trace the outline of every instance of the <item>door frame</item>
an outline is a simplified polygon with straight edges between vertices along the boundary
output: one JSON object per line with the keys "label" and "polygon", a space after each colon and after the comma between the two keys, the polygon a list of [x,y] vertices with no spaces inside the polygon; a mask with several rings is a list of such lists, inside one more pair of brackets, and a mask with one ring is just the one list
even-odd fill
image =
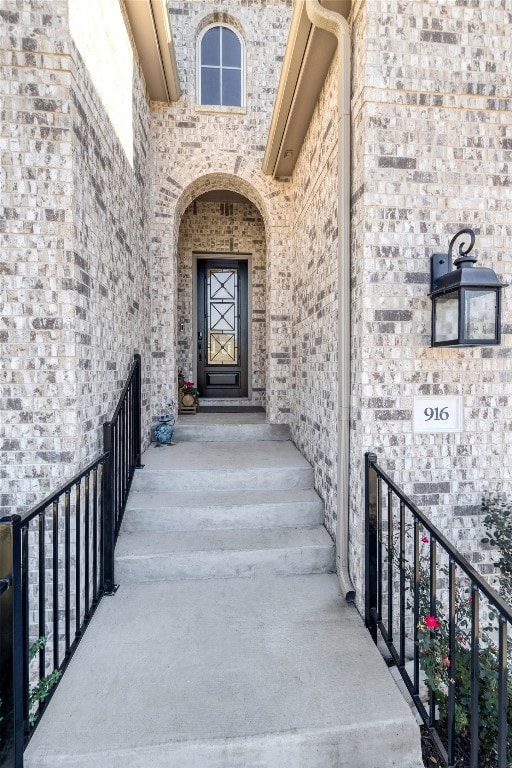
{"label": "door frame", "polygon": [[[198,301],[197,270],[199,260],[235,260],[247,262],[247,361],[247,376],[248,382],[247,397],[231,398],[235,400],[252,400],[252,372],[253,368],[252,349],[252,253],[226,252],[214,252],[192,251],[192,257],[192,364],[193,380],[197,383],[197,339],[198,325],[197,321]],[[229,399],[222,397],[218,399]]]}

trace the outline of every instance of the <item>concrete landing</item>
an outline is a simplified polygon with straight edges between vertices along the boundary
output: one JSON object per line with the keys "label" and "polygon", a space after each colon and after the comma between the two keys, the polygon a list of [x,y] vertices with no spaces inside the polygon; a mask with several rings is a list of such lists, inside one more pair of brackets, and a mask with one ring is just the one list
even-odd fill
{"label": "concrete landing", "polygon": [[336,575],[308,575],[122,585],[115,597],[104,598],[25,753],[25,768],[392,768],[421,768],[417,726],[354,608],[341,602]]}
{"label": "concrete landing", "polygon": [[[262,421],[262,414],[208,414],[195,418],[187,438],[173,446],[152,446],[143,454],[144,469],[137,469],[116,549],[115,568],[120,588],[114,597],[104,597],[26,751],[25,768],[422,768],[418,727],[356,611],[342,600],[334,571],[334,544],[323,525],[323,504],[313,487],[313,469],[295,447]],[[269,439],[242,440],[255,427]]]}

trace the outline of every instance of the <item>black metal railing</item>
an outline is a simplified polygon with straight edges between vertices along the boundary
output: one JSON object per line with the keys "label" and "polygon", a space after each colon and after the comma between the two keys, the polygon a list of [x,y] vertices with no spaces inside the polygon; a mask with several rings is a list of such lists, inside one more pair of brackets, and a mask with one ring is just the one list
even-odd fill
{"label": "black metal railing", "polygon": [[458,766],[507,768],[512,758],[512,689],[509,671],[511,663],[512,609],[379,466],[375,454],[367,452],[365,464],[365,623],[376,643],[380,633],[446,768]]}
{"label": "black metal railing", "polygon": [[141,441],[140,356],[136,356],[113,420],[106,425],[105,434],[113,441],[100,456],[26,514],[5,516],[0,521],[0,768],[22,768],[24,748],[42,714],[60,676],[67,666],[102,596],[114,592],[114,546],[135,467],[140,465]]}
{"label": "black metal railing", "polygon": [[103,427],[104,449],[108,455],[106,461],[106,494],[105,503],[112,513],[108,520],[109,529],[104,553],[105,591],[110,592],[115,588],[114,571],[114,551],[135,469],[141,467],[141,355],[136,354],[126,383],[111,421],[105,423]]}

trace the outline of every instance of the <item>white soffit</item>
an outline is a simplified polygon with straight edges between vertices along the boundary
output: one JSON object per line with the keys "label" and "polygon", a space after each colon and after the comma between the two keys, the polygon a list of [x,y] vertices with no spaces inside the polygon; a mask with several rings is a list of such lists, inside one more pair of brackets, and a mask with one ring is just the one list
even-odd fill
{"label": "white soffit", "polygon": [[[334,35],[312,26],[307,15],[305,0],[296,0],[275,103],[263,164],[263,172],[276,178],[290,177],[293,172],[303,141],[335,51],[337,46],[337,41]],[[347,18],[350,11],[351,0],[320,0],[322,5],[329,10],[338,12]]]}
{"label": "white soffit", "polygon": [[150,98],[154,101],[169,102],[177,101],[180,95],[178,74],[170,21],[167,7],[166,0],[124,0],[124,3]]}

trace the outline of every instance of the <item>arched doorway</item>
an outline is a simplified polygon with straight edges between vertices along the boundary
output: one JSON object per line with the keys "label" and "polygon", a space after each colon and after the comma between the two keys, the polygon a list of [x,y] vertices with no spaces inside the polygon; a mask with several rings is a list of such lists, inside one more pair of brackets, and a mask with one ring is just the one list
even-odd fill
{"label": "arched doorway", "polygon": [[221,188],[209,190],[195,197],[185,210],[180,221],[177,252],[177,365],[197,383],[202,404],[209,406],[265,407],[266,399],[266,249],[265,226],[261,213],[251,200],[237,192]]}

